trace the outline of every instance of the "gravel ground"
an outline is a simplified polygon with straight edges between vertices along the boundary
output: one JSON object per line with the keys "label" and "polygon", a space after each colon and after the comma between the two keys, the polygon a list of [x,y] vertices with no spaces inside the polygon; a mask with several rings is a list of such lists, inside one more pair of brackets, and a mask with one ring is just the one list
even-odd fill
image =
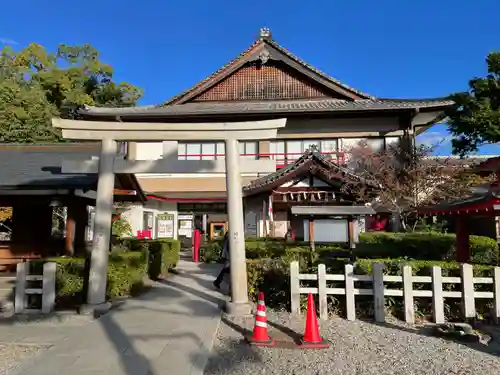
{"label": "gravel ground", "polygon": [[4,344],[0,344],[0,375],[5,375],[14,374],[19,367],[23,362],[32,358],[40,354],[44,350],[48,348],[43,346],[29,345]]}
{"label": "gravel ground", "polygon": [[[452,374],[461,375],[500,375],[500,343],[491,341],[489,345],[475,344],[462,344],[428,336],[425,330],[408,326],[401,322],[395,321],[382,325],[360,321],[350,322],[334,316],[329,321],[320,323],[321,335],[330,342],[330,348],[321,350],[305,350],[249,347],[242,340],[242,334],[247,334],[253,327],[253,319],[231,320],[226,316],[221,324],[211,357],[205,371],[205,375],[276,374],[299,375],[355,374],[362,375],[374,374],[381,375],[397,374],[440,375]],[[298,335],[303,333],[304,321],[292,318],[288,314],[268,311],[268,321],[270,326],[273,322],[292,329],[293,333],[277,326],[270,328],[270,336],[279,341],[289,341],[289,346]]]}

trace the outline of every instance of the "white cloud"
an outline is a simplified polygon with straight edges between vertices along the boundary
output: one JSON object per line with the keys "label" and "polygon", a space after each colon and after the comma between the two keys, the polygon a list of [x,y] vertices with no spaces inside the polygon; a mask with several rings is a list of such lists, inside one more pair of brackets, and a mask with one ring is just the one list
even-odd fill
{"label": "white cloud", "polygon": [[433,131],[429,131],[417,136],[417,143],[422,144],[426,146],[439,146],[445,143],[451,142],[452,136],[448,134],[444,134],[441,132]]}
{"label": "white cloud", "polygon": [[9,45],[16,45],[19,44],[15,41],[9,38],[0,37],[0,44]]}

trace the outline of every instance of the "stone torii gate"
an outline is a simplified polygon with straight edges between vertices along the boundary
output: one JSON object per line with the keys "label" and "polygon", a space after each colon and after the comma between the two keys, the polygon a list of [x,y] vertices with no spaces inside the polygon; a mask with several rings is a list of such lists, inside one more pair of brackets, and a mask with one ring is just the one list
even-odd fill
{"label": "stone torii gate", "polygon": [[[269,173],[275,171],[275,160],[247,160],[239,156],[239,140],[276,139],[278,128],[286,127],[286,119],[240,122],[206,123],[149,123],[69,120],[54,118],[52,122],[54,127],[62,129],[64,139],[101,141],[101,151],[99,160],[73,161],[64,161],[62,168],[62,173],[98,173],[98,181],[95,218],[87,301],[89,310],[108,309],[105,300],[111,224],[113,201],[114,173],[178,173],[195,168],[200,172],[226,172],[226,182],[229,229],[231,280],[231,301],[226,304],[226,311],[233,315],[245,315],[251,313],[248,301],[241,177],[241,173],[250,172]],[[117,158],[117,141],[147,142],[186,141],[225,141],[225,160],[177,161],[158,160],[134,161]]]}

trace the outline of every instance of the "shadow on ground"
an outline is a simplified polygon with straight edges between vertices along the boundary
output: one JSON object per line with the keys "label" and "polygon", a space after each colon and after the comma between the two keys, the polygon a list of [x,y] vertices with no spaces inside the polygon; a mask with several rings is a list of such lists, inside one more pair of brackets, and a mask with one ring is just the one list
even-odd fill
{"label": "shadow on ground", "polygon": [[[491,336],[491,340],[486,343],[470,342],[443,337],[438,337],[434,334],[433,329],[433,325],[429,324],[421,326],[407,327],[391,323],[379,323],[371,321],[369,322],[377,326],[388,328],[401,331],[415,334],[427,337],[432,337],[443,340],[454,342],[485,353],[496,356],[500,356],[500,337],[495,337]],[[479,332],[484,332],[489,335],[487,330],[480,329]]]}

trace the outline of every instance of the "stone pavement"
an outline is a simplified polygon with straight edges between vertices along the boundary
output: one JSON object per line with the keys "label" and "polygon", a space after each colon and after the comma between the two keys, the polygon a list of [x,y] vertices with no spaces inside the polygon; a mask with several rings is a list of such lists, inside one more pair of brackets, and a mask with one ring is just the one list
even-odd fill
{"label": "stone pavement", "polygon": [[[38,343],[53,342],[54,346],[31,362],[23,365],[17,375],[60,375],[64,374],[81,375],[160,375],[164,374],[187,375],[203,374],[204,368],[209,356],[221,317],[220,307],[226,298],[212,287],[212,282],[221,265],[196,264],[181,260],[178,266],[179,274],[169,276],[167,280],[155,284],[152,290],[140,297],[128,300],[100,318],[80,327],[70,327],[66,329],[66,336],[60,328],[53,329],[52,336],[45,339],[41,330]],[[32,340],[33,334],[15,341],[26,342]]]}

